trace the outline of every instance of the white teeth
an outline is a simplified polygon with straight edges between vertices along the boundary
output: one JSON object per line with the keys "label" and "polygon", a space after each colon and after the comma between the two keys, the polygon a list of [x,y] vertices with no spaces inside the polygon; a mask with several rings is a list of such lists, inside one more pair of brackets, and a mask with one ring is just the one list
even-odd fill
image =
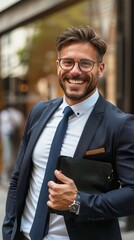
{"label": "white teeth", "polygon": [[69,83],[76,84],[81,84],[85,81],[79,80],[69,80]]}

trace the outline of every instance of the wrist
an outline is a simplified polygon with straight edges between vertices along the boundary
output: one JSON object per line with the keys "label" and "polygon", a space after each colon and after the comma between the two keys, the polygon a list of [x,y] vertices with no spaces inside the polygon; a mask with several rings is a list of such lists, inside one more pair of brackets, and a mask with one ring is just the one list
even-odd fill
{"label": "wrist", "polygon": [[69,206],[69,210],[70,212],[75,214],[78,215],[80,210],[80,193],[78,192],[75,199],[71,205]]}

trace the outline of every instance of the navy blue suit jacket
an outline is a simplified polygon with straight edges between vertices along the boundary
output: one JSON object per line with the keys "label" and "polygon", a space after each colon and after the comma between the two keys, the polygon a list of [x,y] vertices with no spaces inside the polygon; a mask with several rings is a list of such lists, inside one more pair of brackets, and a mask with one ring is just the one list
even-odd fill
{"label": "navy blue suit jacket", "polygon": [[[80,214],[76,216],[71,213],[65,216],[65,221],[70,240],[121,240],[121,236],[118,221],[118,217],[134,214],[134,116],[130,114],[126,114],[100,96],[86,124],[75,152],[74,156],[84,157],[86,150],[96,149],[104,147],[106,152],[100,155],[100,154],[93,156],[99,160],[106,159],[113,162],[116,168],[121,184],[121,188],[97,195],[98,194],[89,194],[84,192],[80,192],[81,202]],[[6,208],[6,214],[3,226],[3,240],[18,240],[17,236],[20,226],[20,222],[24,207],[29,185],[29,181],[32,168],[32,152],[37,141],[45,125],[62,102],[62,98],[45,102],[41,102],[34,106],[29,116],[20,147],[18,157],[14,171],[12,176],[8,194]]]}

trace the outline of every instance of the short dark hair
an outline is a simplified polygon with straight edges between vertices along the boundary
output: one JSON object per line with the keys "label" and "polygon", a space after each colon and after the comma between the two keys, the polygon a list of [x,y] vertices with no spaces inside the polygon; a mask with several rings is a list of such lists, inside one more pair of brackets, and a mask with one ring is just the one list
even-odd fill
{"label": "short dark hair", "polygon": [[57,37],[56,46],[58,52],[60,52],[63,47],[72,43],[79,42],[84,42],[91,43],[95,48],[98,54],[98,58],[99,57],[101,61],[107,49],[107,45],[105,41],[102,39],[101,38],[90,26],[86,25],[85,26],[75,27],[70,27],[68,28],[59,35],[59,37]]}

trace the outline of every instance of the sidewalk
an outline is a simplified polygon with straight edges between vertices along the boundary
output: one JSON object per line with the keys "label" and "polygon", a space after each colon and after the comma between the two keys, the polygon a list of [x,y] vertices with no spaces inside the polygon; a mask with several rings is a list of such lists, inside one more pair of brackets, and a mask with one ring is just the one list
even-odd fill
{"label": "sidewalk", "polygon": [[125,229],[125,222],[123,217],[120,221],[120,225],[122,230],[122,240],[134,240],[134,231],[130,231],[126,232]]}
{"label": "sidewalk", "polygon": [[5,211],[5,205],[7,194],[7,186],[1,185],[0,186],[0,240],[2,240],[2,231],[1,231],[3,220],[5,213],[4,215]]}
{"label": "sidewalk", "polygon": [[[7,191],[8,185],[6,184],[1,184],[0,187],[0,240],[4,240],[2,238],[2,234],[1,229],[4,215],[5,209],[5,204],[7,195]],[[128,232],[122,231],[122,240],[134,240],[134,231]],[[121,225],[123,225],[123,221],[121,221]]]}

